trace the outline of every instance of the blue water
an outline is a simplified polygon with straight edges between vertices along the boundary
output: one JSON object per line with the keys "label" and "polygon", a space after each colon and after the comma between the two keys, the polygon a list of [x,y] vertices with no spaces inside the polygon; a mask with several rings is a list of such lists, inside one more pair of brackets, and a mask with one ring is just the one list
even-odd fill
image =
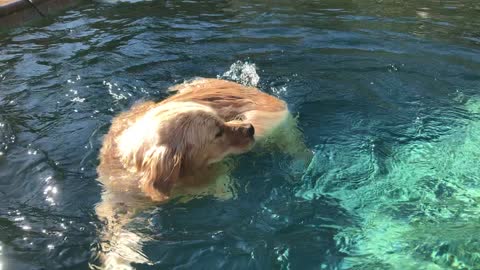
{"label": "blue water", "polygon": [[285,100],[297,118],[308,148],[316,154],[304,173],[294,172],[290,159],[280,151],[257,151],[235,158],[234,178],[236,197],[223,201],[209,196],[186,202],[173,202],[144,212],[129,225],[129,230],[145,240],[139,250],[151,262],[134,265],[141,269],[480,269],[480,172],[478,168],[480,157],[480,5],[475,1],[307,1],[155,1],[87,2],[57,16],[0,32],[0,269],[87,269],[99,264],[96,256],[102,244],[98,233],[104,225],[96,218],[94,207],[100,200],[101,188],[96,179],[97,156],[103,134],[107,132],[111,118],[139,100],[160,100],[166,97],[169,86],[197,76],[236,79],[232,74],[247,74],[245,83],[259,75],[258,88]]}

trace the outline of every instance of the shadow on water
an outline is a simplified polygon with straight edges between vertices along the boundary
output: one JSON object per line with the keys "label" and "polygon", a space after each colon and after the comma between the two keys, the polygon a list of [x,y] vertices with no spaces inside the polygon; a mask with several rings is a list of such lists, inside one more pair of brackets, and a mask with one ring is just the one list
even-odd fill
{"label": "shadow on water", "polygon": [[101,189],[96,181],[97,153],[112,117],[142,99],[162,100],[168,86],[196,76],[212,77],[221,76],[238,60],[254,62],[261,89],[285,100],[298,119],[308,147],[315,151],[315,158],[302,177],[281,152],[253,152],[236,159],[237,168],[232,174],[238,193],[233,200],[222,201],[209,197],[195,199],[187,203],[175,202],[147,211],[134,220],[129,229],[148,239],[141,250],[154,264],[135,265],[141,269],[178,268],[291,269],[478,269],[478,185],[478,99],[480,60],[479,47],[480,5],[475,1],[331,1],[187,1],[91,2],[53,18],[0,33],[0,230],[0,264],[6,269],[86,269],[94,260],[99,247],[98,229],[102,226],[92,210],[100,199]]}

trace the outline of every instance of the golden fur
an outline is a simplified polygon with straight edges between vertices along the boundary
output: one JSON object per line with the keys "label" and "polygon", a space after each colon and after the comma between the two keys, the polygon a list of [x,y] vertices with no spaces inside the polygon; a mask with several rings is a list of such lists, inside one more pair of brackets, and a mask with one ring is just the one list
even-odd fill
{"label": "golden fur", "polygon": [[181,185],[194,185],[210,179],[204,179],[208,165],[220,161],[227,155],[243,153],[250,149],[254,141],[251,133],[255,132],[255,139],[261,139],[282,122],[286,118],[288,111],[284,102],[255,88],[217,79],[201,79],[185,84],[177,85],[172,90],[179,92],[158,104],[150,101],[135,105],[131,110],[121,114],[112,121],[112,125],[104,140],[100,154],[99,177],[105,186],[122,191],[131,191],[138,190],[155,201],[162,201],[168,198],[173,187]]}
{"label": "golden fur", "polygon": [[129,269],[130,262],[149,263],[148,259],[141,253],[142,241],[147,237],[124,228],[138,212],[148,207],[153,202],[163,202],[175,194],[192,194],[211,183],[221,183],[205,191],[220,198],[231,198],[228,188],[229,178],[224,166],[218,163],[228,155],[243,153],[251,149],[254,141],[269,143],[267,137],[273,138],[278,146],[295,157],[304,158],[311,154],[306,148],[299,132],[284,102],[253,87],[249,87],[228,81],[216,79],[197,79],[190,82],[174,86],[170,90],[178,93],[158,103],[149,101],[138,104],[114,118],[109,131],[104,139],[100,154],[100,163],[97,169],[100,180],[104,187],[101,201],[96,208],[97,214],[106,224],[101,233],[102,249],[99,255],[105,269]]}

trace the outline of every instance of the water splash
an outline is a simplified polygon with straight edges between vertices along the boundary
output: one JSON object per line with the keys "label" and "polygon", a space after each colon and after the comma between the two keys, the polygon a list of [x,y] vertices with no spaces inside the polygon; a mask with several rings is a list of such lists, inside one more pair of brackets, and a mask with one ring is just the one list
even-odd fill
{"label": "water splash", "polygon": [[281,86],[277,87],[272,87],[270,88],[272,92],[273,93],[277,96],[284,96],[287,92],[287,87],[285,86]]}
{"label": "water splash", "polygon": [[123,93],[121,92],[125,92],[125,90],[123,90],[119,87],[117,83],[112,83],[107,81],[103,81],[103,85],[107,86],[108,92],[113,99],[117,100],[121,100],[125,99],[125,101],[128,97],[127,96],[128,94],[130,97],[131,95],[130,93],[126,92],[127,95],[126,95]]}
{"label": "water splash", "polygon": [[216,77],[220,78],[233,80],[241,84],[249,86],[257,87],[260,78],[256,71],[256,65],[253,63],[237,61],[230,66],[229,70],[222,75]]}

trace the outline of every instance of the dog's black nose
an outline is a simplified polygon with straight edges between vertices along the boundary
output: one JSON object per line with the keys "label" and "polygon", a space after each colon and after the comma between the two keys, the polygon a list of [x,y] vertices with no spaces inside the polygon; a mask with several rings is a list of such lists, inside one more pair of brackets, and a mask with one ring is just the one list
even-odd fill
{"label": "dog's black nose", "polygon": [[250,124],[248,128],[247,127],[247,132],[248,136],[253,137],[255,132],[255,130],[253,126],[253,125]]}

